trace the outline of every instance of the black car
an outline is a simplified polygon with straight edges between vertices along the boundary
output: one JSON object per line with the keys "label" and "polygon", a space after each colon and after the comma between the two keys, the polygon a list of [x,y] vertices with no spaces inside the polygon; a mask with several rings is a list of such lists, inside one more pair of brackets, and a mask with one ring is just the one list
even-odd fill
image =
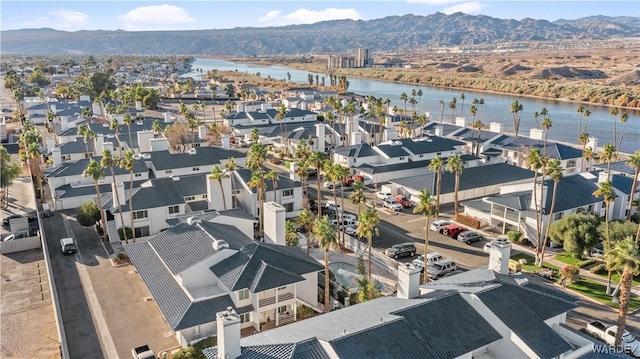
{"label": "black car", "polygon": [[483,240],[483,236],[480,234],[476,232],[472,231],[464,231],[458,235],[456,239],[459,241],[464,242],[467,244],[470,244],[477,241]]}
{"label": "black car", "polygon": [[35,222],[36,220],[36,218],[32,216],[27,216],[20,214],[12,214],[4,218],[3,219],[3,225],[9,225],[11,219],[23,218],[27,218],[28,220],[28,222]]}

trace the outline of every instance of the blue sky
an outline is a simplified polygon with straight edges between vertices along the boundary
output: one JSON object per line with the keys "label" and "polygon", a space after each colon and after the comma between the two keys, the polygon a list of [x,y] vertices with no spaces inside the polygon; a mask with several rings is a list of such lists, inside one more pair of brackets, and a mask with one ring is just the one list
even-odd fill
{"label": "blue sky", "polygon": [[262,27],[309,23],[327,20],[343,19],[368,20],[393,15],[427,15],[437,12],[451,13],[459,11],[473,15],[482,14],[494,17],[520,20],[527,17],[553,21],[561,18],[572,19],[594,15],[621,16],[640,16],[640,0],[610,1],[522,1],[518,0],[500,1],[418,0],[377,1],[373,0],[349,1],[317,1],[311,0],[289,1],[224,1],[220,0],[196,1],[48,1],[1,0],[0,5],[1,30],[47,27],[66,31],[89,30],[113,30],[120,29],[129,31],[154,30],[225,29],[237,27]]}

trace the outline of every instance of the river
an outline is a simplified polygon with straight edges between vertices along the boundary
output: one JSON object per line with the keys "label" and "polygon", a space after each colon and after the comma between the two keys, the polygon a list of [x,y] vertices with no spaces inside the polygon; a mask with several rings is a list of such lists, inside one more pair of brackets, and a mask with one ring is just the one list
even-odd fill
{"label": "river", "polygon": [[[501,122],[506,130],[513,130],[513,117],[510,111],[511,104],[516,100],[523,105],[519,133],[527,137],[530,129],[536,127],[536,121],[533,117],[534,112],[539,112],[545,107],[552,122],[547,139],[570,143],[577,143],[580,114],[576,112],[579,104],[531,97],[466,90],[456,90],[444,88],[414,85],[376,80],[349,77],[349,91],[361,95],[387,98],[391,99],[391,107],[396,106],[404,110],[405,102],[400,100],[400,96],[403,92],[411,97],[411,91],[421,89],[423,93],[421,98],[415,97],[419,102],[415,108],[421,112],[429,112],[431,120],[440,121],[442,110],[441,100],[445,102],[444,123],[451,123],[452,114],[448,106],[453,97],[457,97],[456,116],[467,116],[469,124],[472,120],[469,111],[474,98],[484,99],[484,105],[478,105],[478,116],[486,126],[491,122]],[[182,76],[197,78],[203,76],[195,69],[202,69],[203,74],[210,70],[246,72],[276,79],[286,79],[289,73],[292,81],[302,85],[307,84],[309,72],[278,66],[262,66],[211,59],[196,58],[192,65],[193,72],[187,73]],[[603,106],[587,105],[591,115],[581,120],[583,124],[588,121],[587,132],[592,136],[597,137],[599,146],[612,142],[614,117],[609,113],[609,108]],[[617,145],[623,124],[619,120],[622,113],[626,111],[629,117],[625,127],[623,141],[620,151],[626,153],[632,153],[640,148],[640,112],[636,110],[628,111],[621,109],[617,119]],[[327,74],[318,74],[322,77],[328,82],[329,78]],[[412,111],[412,106],[407,102],[407,111]],[[461,96],[462,92],[465,97],[464,104]],[[537,122],[543,121],[541,115]]]}

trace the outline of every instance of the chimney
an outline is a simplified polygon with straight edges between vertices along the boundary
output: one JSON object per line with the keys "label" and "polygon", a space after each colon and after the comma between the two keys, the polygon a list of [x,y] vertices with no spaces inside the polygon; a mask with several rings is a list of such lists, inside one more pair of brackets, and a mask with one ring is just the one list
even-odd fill
{"label": "chimney", "polygon": [[546,130],[538,128],[532,128],[531,130],[530,128],[530,133],[529,137],[532,139],[539,140],[543,140],[546,132]]}
{"label": "chimney", "polygon": [[589,137],[588,141],[587,142],[586,147],[590,147],[593,151],[594,152],[596,152],[598,148],[598,139],[595,137]]}
{"label": "chimney", "polygon": [[97,102],[93,102],[92,105],[92,111],[95,117],[96,115],[98,116],[102,115],[102,111],[100,103]]}
{"label": "chimney", "polygon": [[296,161],[291,161],[290,163],[289,174],[290,179],[294,181],[301,181],[301,179],[296,173],[297,170],[299,166],[298,165]]}
{"label": "chimney", "polygon": [[285,232],[286,210],[284,207],[277,203],[272,201],[263,203],[264,235],[264,241],[270,243],[277,244],[285,246],[286,244]]}
{"label": "chimney", "polygon": [[420,271],[414,267],[409,263],[400,263],[398,266],[397,298],[410,299],[415,298],[419,295],[420,275]]}
{"label": "chimney", "polygon": [[[111,183],[112,190],[114,207],[116,207],[119,205],[117,204],[122,205],[126,204],[125,189],[124,183],[121,181],[116,181],[116,183]],[[116,196],[117,193],[117,198]]]}
{"label": "chimney", "polygon": [[88,102],[92,101],[90,99],[90,96],[86,95],[81,95],[79,99],[81,101]]}
{"label": "chimney", "polygon": [[608,173],[605,168],[605,170],[599,171],[598,174],[598,184],[606,182],[609,178],[609,174]]}
{"label": "chimney", "polygon": [[[219,181],[210,179],[209,180],[208,175],[206,179],[207,191],[207,205],[209,210],[215,209],[219,211],[233,208],[232,193],[232,188],[231,184],[232,176],[227,177],[222,179],[222,189]],[[222,192],[224,190],[224,196],[223,196]],[[222,167],[221,164],[217,166]]]}
{"label": "chimney", "polygon": [[501,134],[503,131],[503,124],[498,122],[491,122],[490,125],[489,131],[492,132]]}
{"label": "chimney", "polygon": [[241,324],[239,316],[235,312],[232,307],[228,307],[226,311],[216,313],[217,329],[217,335],[218,357],[220,359],[233,359],[238,358],[241,354],[240,334],[241,330]]}
{"label": "chimney", "polygon": [[53,166],[56,167],[61,165],[62,164],[62,160],[61,149],[59,148],[55,148],[50,152],[52,152],[53,160]]}
{"label": "chimney", "polygon": [[137,135],[139,152],[141,153],[145,152],[149,152],[151,150],[150,141],[151,139],[155,138],[155,133],[154,135],[153,131],[147,130],[149,131],[139,131],[135,134]]}
{"label": "chimney", "polygon": [[307,110],[307,103],[305,102],[301,102],[300,105],[300,109],[303,110]]}
{"label": "chimney", "polygon": [[434,129],[434,135],[438,137],[443,137],[443,126],[435,126]]}
{"label": "chimney", "polygon": [[98,150],[100,150],[100,152],[96,155],[101,155],[101,154],[104,150],[108,150],[113,153],[114,149],[114,146],[112,142],[106,141],[102,143],[102,148]]}
{"label": "chimney", "polygon": [[46,139],[46,145],[49,152],[50,152],[55,148],[56,144],[55,137],[52,136],[48,136]]}
{"label": "chimney", "polygon": [[456,117],[455,120],[456,126],[463,127],[464,129],[467,125],[467,121],[466,118],[462,117]]}
{"label": "chimney", "polygon": [[493,270],[498,273],[503,274],[509,274],[509,264],[510,256],[512,245],[505,240],[496,240],[491,242],[491,245],[489,261],[489,269]]}
{"label": "chimney", "polygon": [[[538,191],[537,199],[538,207],[540,210],[544,210],[547,196],[548,194],[548,186],[544,185],[544,181],[539,179],[540,183],[539,181],[534,187],[534,191]],[[530,209],[532,210],[536,210],[536,206],[535,202],[531,201],[530,205]],[[540,186],[543,186],[542,196],[539,195],[540,191]]]}
{"label": "chimney", "polygon": [[351,145],[357,145],[361,143],[362,143],[362,134],[361,132],[356,130],[357,131],[352,132],[351,135]]}
{"label": "chimney", "polygon": [[198,136],[201,140],[205,140],[207,136],[208,131],[208,127],[203,125],[202,125],[198,127]]}
{"label": "chimney", "polygon": [[398,138],[397,135],[397,130],[393,128],[385,128],[383,131],[383,142],[391,140],[394,140]]}
{"label": "chimney", "polygon": [[315,124],[316,130],[316,137],[318,138],[317,143],[317,151],[324,153],[325,151],[326,133],[325,135],[326,125],[323,123],[317,123],[319,124]]}
{"label": "chimney", "polygon": [[228,135],[222,135],[221,138],[221,147],[224,149],[230,149],[230,139]]}
{"label": "chimney", "polygon": [[57,106],[54,104],[52,104],[49,106],[51,111],[52,112],[55,114],[57,114]]}
{"label": "chimney", "polygon": [[135,101],[135,105],[136,111],[142,111],[142,102],[140,101]]}
{"label": "chimney", "polygon": [[66,131],[68,128],[68,118],[64,117],[61,117],[60,120],[61,125],[61,129],[62,131]]}
{"label": "chimney", "polygon": [[172,123],[171,115],[170,112],[165,112],[164,115],[164,123]]}
{"label": "chimney", "polygon": [[149,140],[150,146],[150,151],[168,151],[169,146],[168,144],[168,140],[165,138],[154,138]]}
{"label": "chimney", "polygon": [[97,154],[101,152],[103,147],[104,139],[104,135],[102,134],[97,134],[94,140],[94,144],[95,148],[94,149],[96,153]]}

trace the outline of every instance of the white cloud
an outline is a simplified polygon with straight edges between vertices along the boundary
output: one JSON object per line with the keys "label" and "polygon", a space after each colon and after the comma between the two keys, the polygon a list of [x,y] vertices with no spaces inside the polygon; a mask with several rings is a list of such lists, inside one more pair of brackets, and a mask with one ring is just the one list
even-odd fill
{"label": "white cloud", "polygon": [[48,10],[44,16],[38,16],[31,20],[24,23],[25,27],[30,28],[41,28],[46,27],[60,30],[75,31],[84,29],[89,23],[89,16],[84,13],[76,11],[64,9],[55,9],[51,10]]}
{"label": "white cloud", "polygon": [[362,18],[356,9],[349,9],[329,8],[322,10],[310,10],[302,8],[288,14],[282,14],[282,11],[278,10],[273,10],[258,19],[258,23],[265,26],[280,26],[296,24],[309,24],[324,21],[346,19],[358,20]]}
{"label": "white cloud", "polygon": [[467,2],[453,5],[442,10],[442,12],[448,15],[453,13],[460,12],[471,15],[479,14],[482,9],[485,6],[478,2]]}
{"label": "white cloud", "polygon": [[144,30],[163,30],[176,29],[176,25],[195,23],[196,20],[188,14],[186,10],[178,6],[165,4],[163,5],[157,5],[138,7],[122,15],[118,16],[122,29],[131,31]]}

